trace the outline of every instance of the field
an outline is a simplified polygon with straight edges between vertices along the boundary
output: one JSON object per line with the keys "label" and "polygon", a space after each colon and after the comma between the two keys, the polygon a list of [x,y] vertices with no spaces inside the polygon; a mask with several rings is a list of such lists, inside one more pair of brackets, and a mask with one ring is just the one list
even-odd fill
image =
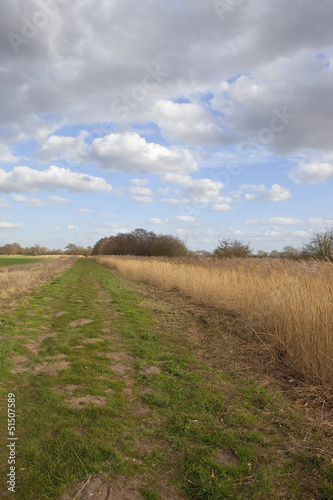
{"label": "field", "polygon": [[0,268],[15,265],[20,265],[32,263],[40,261],[43,261],[51,259],[51,257],[35,257],[15,256],[0,256]]}
{"label": "field", "polygon": [[329,262],[298,262],[279,259],[229,259],[221,261],[211,260],[182,259],[178,260],[124,257],[95,257],[97,262],[115,269],[123,275],[148,283],[166,290],[175,289],[192,298],[198,303],[213,306],[236,315],[243,319],[252,331],[277,358],[284,361],[289,376],[304,380],[310,385],[320,386],[328,398],[332,398],[333,364],[333,287],[333,264]]}
{"label": "field", "polygon": [[[68,257],[61,259],[35,259],[31,262],[23,264],[9,264],[6,266],[0,267],[0,298],[6,298],[14,295],[19,296],[23,294],[30,289],[40,285],[52,276],[60,273],[77,260],[77,257]],[[8,261],[13,263],[13,260]]]}
{"label": "field", "polygon": [[0,351],[1,405],[0,496],[5,498],[7,466],[7,393],[15,394],[17,426],[16,500],[65,500],[99,498],[162,500],[209,499],[333,499],[332,428],[328,413],[300,400],[294,386],[283,379],[277,381],[269,352],[258,349],[258,341],[238,319],[225,314],[216,308],[198,304],[176,291],[167,291],[131,281],[89,259],[80,259],[77,263],[42,286],[26,294],[14,303],[2,300]]}

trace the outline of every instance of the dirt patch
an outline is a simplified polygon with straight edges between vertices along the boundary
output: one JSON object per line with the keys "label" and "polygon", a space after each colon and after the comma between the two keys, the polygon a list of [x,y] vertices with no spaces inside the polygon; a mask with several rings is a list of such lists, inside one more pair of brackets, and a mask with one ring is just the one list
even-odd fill
{"label": "dirt patch", "polygon": [[216,460],[219,465],[230,465],[237,466],[241,463],[240,462],[239,458],[230,450],[222,450],[217,456]]}
{"label": "dirt patch", "polygon": [[104,484],[100,478],[89,478],[88,481],[85,481],[78,484],[75,490],[62,496],[60,500],[71,500],[75,497],[78,500],[142,500],[143,498],[138,490],[141,486],[138,480],[132,480],[125,485]]}
{"label": "dirt patch", "polygon": [[82,342],[86,344],[91,344],[99,342],[104,342],[105,340],[101,338],[87,338],[89,339],[84,339]]}
{"label": "dirt patch", "polygon": [[81,389],[82,387],[77,385],[71,384],[66,386],[60,387],[61,386],[56,386],[55,389],[68,397],[69,396],[73,395],[74,393],[77,389]]}
{"label": "dirt patch", "polygon": [[30,342],[32,343],[24,344],[22,345],[27,348],[32,354],[38,354],[38,349],[40,344],[36,342]]}
{"label": "dirt patch", "polygon": [[83,318],[79,319],[78,319],[70,323],[70,326],[80,326],[91,323],[94,320]]}
{"label": "dirt patch", "polygon": [[18,355],[13,357],[12,360],[14,367],[11,371],[11,373],[16,374],[20,374],[25,372],[29,370],[29,366],[27,366],[29,361],[29,359],[25,356]]}
{"label": "dirt patch", "polygon": [[63,370],[69,368],[71,364],[67,361],[60,360],[62,361],[46,362],[44,362],[40,364],[35,366],[33,370],[35,373],[40,374],[51,376],[57,376],[59,370]]}
{"label": "dirt patch", "polygon": [[130,369],[129,367],[121,364],[117,364],[111,367],[111,369],[115,372],[121,375],[123,375],[128,374],[128,373]]}
{"label": "dirt patch", "polygon": [[51,332],[53,333],[46,333],[39,336],[38,339],[40,341],[42,341],[48,338],[51,338],[57,336],[57,333],[55,332]]}
{"label": "dirt patch", "polygon": [[68,314],[68,312],[66,311],[60,311],[53,316],[58,317],[60,317],[66,314]]}
{"label": "dirt patch", "polygon": [[150,414],[152,410],[148,407],[141,404],[137,404],[135,403],[130,406],[130,409],[133,414],[134,415],[138,416],[142,416]]}
{"label": "dirt patch", "polygon": [[160,374],[162,373],[161,369],[155,366],[150,366],[152,367],[147,367],[143,369],[142,369],[140,373],[145,375],[156,374]]}
{"label": "dirt patch", "polygon": [[101,406],[105,406],[106,404],[107,398],[103,396],[102,397],[89,395],[84,395],[86,396],[78,397],[73,397],[64,401],[73,409],[81,409],[86,407],[90,405]]}

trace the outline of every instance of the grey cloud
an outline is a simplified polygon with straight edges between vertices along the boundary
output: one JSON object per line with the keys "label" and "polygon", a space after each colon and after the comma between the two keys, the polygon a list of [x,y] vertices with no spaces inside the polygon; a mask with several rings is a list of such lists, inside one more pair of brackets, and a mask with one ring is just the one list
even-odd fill
{"label": "grey cloud", "polygon": [[[68,123],[122,122],[126,114],[126,120],[155,122],[154,105],[159,101],[210,93],[214,99],[213,106],[225,113],[222,122],[228,133],[226,137],[221,133],[221,140],[212,118],[212,138],[207,134],[205,142],[223,144],[231,140],[242,141],[248,132],[268,127],[274,108],[286,105],[295,112],[296,118],[287,129],[275,135],[266,146],[277,152],[288,154],[306,147],[328,150],[331,146],[332,112],[332,73],[327,61],[314,58],[319,51],[331,54],[333,5],[332,0],[293,0],[245,0],[221,21],[211,1],[202,0],[158,2],[150,0],[134,1],[71,1],[61,7],[58,15],[48,21],[16,54],[7,36],[9,32],[21,34],[23,17],[31,21],[41,4],[37,1],[3,0],[0,27],[2,36],[0,72],[1,76],[0,98],[2,103],[0,124],[6,127],[4,138],[9,141],[28,140],[32,137],[40,141],[57,128],[65,115]],[[149,91],[143,100],[124,104],[135,87],[142,85],[148,67],[162,68],[167,77]],[[221,89],[222,83],[241,74],[251,74],[258,83],[258,93],[246,96],[244,104],[239,86],[231,84],[231,95],[225,97]],[[200,142],[198,133],[193,139],[195,145]],[[184,132],[181,137],[190,140]]]}

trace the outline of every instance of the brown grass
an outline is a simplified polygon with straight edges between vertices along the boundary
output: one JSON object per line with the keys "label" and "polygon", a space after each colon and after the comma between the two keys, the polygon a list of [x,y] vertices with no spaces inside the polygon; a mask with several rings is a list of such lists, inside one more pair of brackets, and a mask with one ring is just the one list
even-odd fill
{"label": "brown grass", "polygon": [[265,343],[275,355],[289,365],[289,372],[313,385],[321,385],[328,396],[332,396],[333,364],[333,268],[332,262],[294,261],[282,259],[229,259],[221,261],[204,259],[177,259],[100,256],[93,259],[106,266],[115,269],[122,275],[160,287],[166,290],[176,289],[200,303],[216,307],[240,316]]}
{"label": "brown grass", "polygon": [[39,285],[53,276],[62,272],[77,261],[77,257],[70,257],[63,259],[41,261],[30,264],[25,264],[21,266],[13,266],[6,268],[2,268],[0,275],[0,298],[6,298],[15,293],[23,293],[26,291]]}

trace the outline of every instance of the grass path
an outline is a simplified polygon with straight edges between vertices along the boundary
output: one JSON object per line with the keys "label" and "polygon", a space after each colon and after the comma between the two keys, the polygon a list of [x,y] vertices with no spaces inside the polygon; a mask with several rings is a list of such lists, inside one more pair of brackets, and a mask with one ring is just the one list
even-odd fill
{"label": "grass path", "polygon": [[246,356],[247,342],[245,336],[235,337],[231,320],[170,293],[159,292],[148,286],[135,284],[87,259],[81,259],[72,268],[18,302],[13,311],[1,314],[0,351],[1,398],[0,497],[6,499],[7,461],[7,393],[14,393],[16,397],[17,425],[16,493],[11,497],[20,500],[119,499],[123,500],[220,499],[333,499],[333,448],[329,428],[310,418],[304,408],[298,408],[255,367]]}

